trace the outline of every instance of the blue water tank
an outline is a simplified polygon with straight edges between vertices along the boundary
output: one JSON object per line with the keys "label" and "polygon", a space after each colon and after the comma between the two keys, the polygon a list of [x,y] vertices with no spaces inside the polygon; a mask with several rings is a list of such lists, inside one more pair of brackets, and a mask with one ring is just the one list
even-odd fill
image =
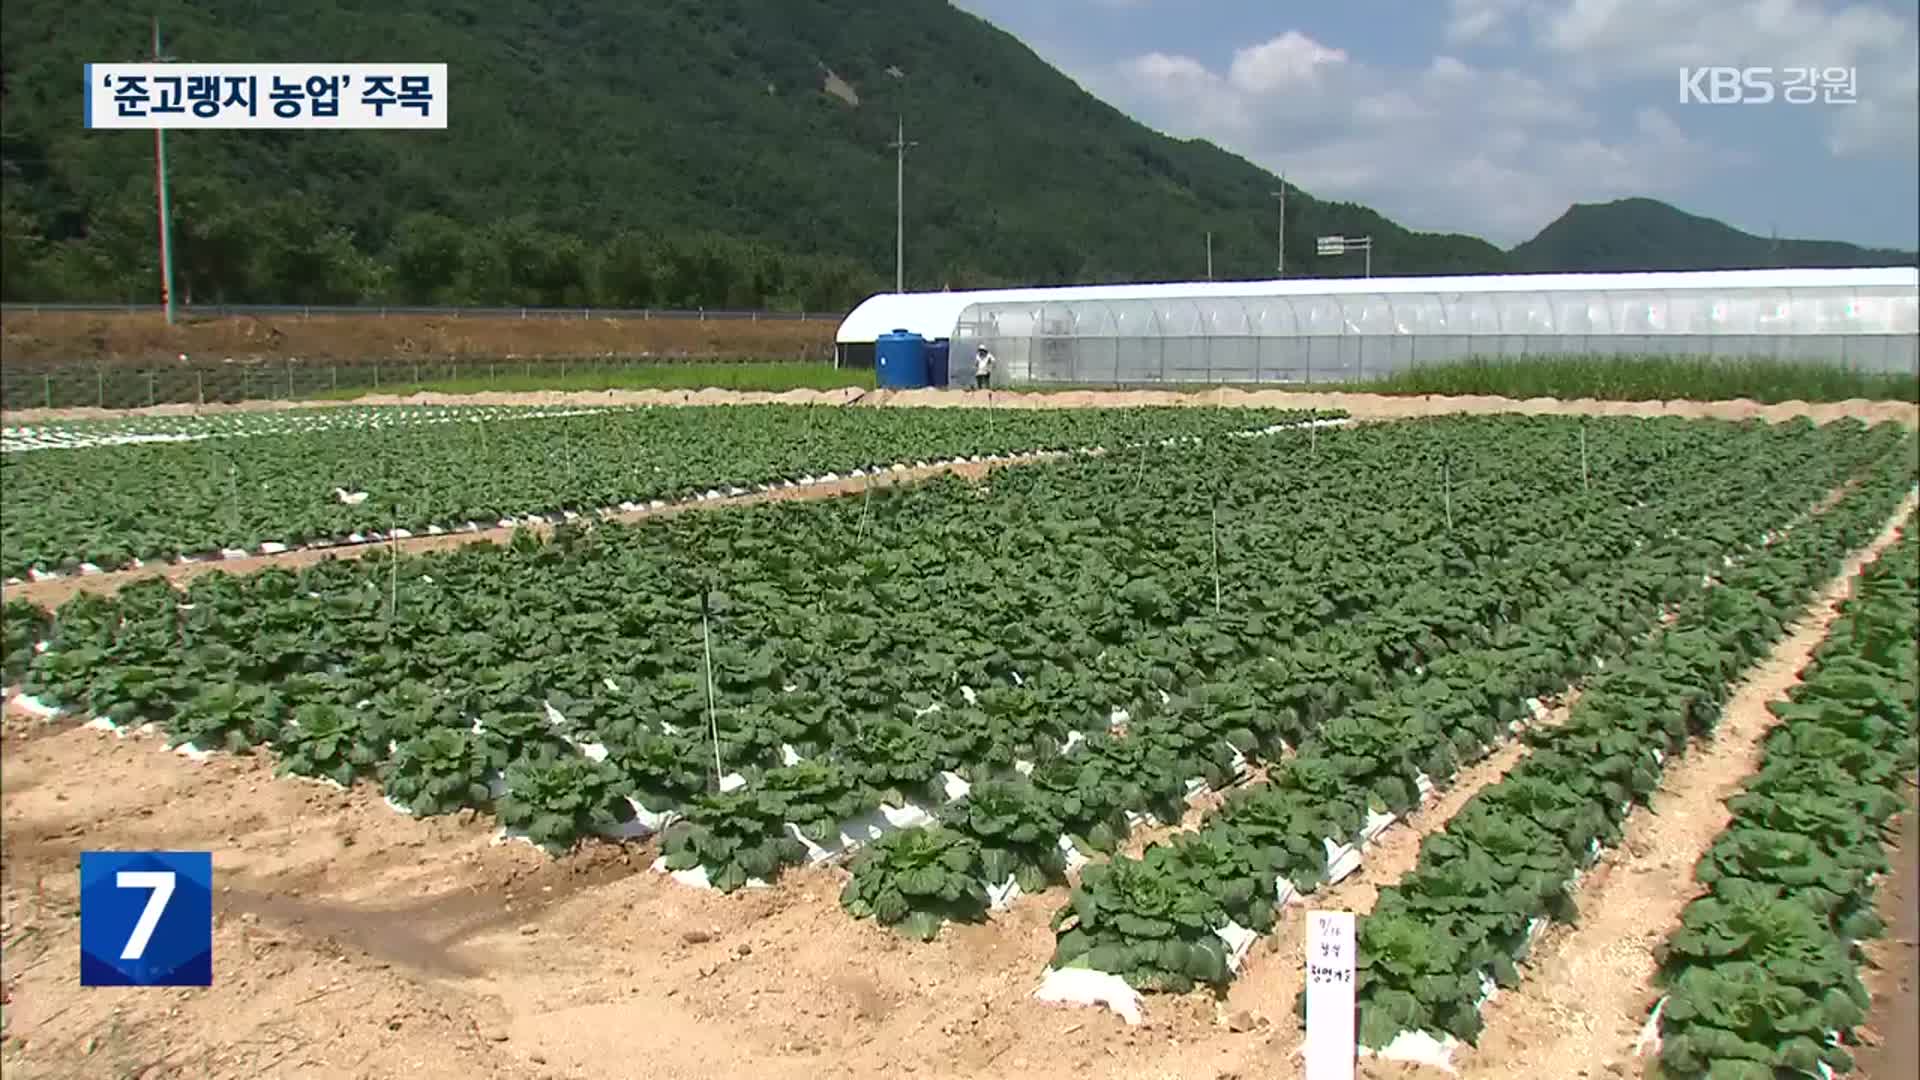
{"label": "blue water tank", "polygon": [[921,335],[902,329],[897,329],[889,333],[880,335],[876,342],[876,382],[880,388],[923,388],[928,386],[927,341]]}
{"label": "blue water tank", "polygon": [[929,345],[927,355],[928,385],[938,388],[947,387],[950,382],[949,339],[941,338],[932,341]]}

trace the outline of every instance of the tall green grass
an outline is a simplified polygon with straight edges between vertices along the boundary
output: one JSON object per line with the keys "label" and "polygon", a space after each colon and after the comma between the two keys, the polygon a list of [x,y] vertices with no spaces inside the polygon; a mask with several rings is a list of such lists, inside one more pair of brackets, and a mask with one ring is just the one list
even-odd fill
{"label": "tall green grass", "polygon": [[611,370],[567,372],[535,369],[533,373],[504,373],[492,378],[484,375],[400,383],[343,387],[313,395],[322,400],[346,400],[371,395],[409,395],[417,393],[468,394],[495,392],[550,392],[667,389],[697,390],[706,388],[776,392],[797,389],[829,389],[874,386],[872,370],[837,369],[830,364],[786,362],[675,363],[633,365]]}
{"label": "tall green grass", "polygon": [[1852,399],[1920,401],[1920,377],[1851,371],[1829,364],[1759,360],[1648,356],[1595,357],[1494,358],[1415,368],[1396,373],[1384,379],[1342,389],[1404,395],[1494,395],[1511,398],[1550,397],[1562,399],[1585,398],[1626,401],[1750,399],[1770,404],[1788,401],[1829,402]]}
{"label": "tall green grass", "polygon": [[1016,392],[1046,394],[1106,388],[1199,393],[1224,387],[1247,390],[1279,390],[1306,393],[1344,392],[1407,396],[1416,395],[1579,398],[1620,401],[1749,399],[1769,404],[1788,401],[1831,402],[1853,399],[1920,402],[1920,376],[1864,373],[1818,363],[1652,356],[1569,356],[1565,357],[1483,358],[1422,366],[1361,382],[1048,384],[1007,388]]}
{"label": "tall green grass", "polygon": [[[1353,383],[1272,384],[1130,384],[1126,387],[1198,393],[1225,385],[1247,389],[1362,392],[1395,395],[1485,395],[1520,399],[1536,397],[1629,401],[1750,399],[1770,404],[1787,401],[1828,402],[1856,399],[1920,402],[1920,377],[1857,372],[1822,363],[1650,356],[1569,356],[1565,357],[1485,358],[1410,368],[1379,379]],[[712,388],[774,392],[796,389],[872,388],[875,384],[872,369],[835,369],[831,364],[786,362],[646,363],[607,370],[567,371],[546,367],[523,372],[344,387],[315,394],[320,399],[349,399],[375,394],[581,391]],[[1050,385],[1005,387],[1021,393],[1052,393],[1084,389],[1121,388],[1111,384]]]}

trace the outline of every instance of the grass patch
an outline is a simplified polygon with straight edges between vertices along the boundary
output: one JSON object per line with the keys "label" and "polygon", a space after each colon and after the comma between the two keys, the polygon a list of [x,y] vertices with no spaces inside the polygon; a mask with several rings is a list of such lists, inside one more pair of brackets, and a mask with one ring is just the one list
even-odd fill
{"label": "grass patch", "polygon": [[1813,403],[1858,399],[1920,403],[1920,375],[1857,372],[1822,363],[1653,356],[1594,357],[1485,358],[1413,368],[1365,382],[1048,384],[1005,388],[1014,392],[1047,394],[1096,389],[1130,389],[1198,393],[1225,388],[1313,393],[1346,392],[1390,395],[1497,396],[1515,399],[1539,397],[1625,401],[1676,400],[1711,401],[1743,398],[1769,404],[1797,400]]}
{"label": "grass patch", "polygon": [[348,400],[371,395],[409,395],[417,393],[472,394],[492,392],[545,392],[668,389],[698,390],[707,388],[777,392],[795,389],[871,388],[875,383],[872,370],[838,369],[829,364],[792,362],[727,362],[723,363],[664,363],[627,366],[615,369],[565,372],[550,366],[546,371],[537,366],[532,373],[505,371],[495,376],[479,375],[408,382],[384,382],[322,391],[311,396],[321,400]]}
{"label": "grass patch", "polygon": [[1409,369],[1363,388],[1385,394],[1496,395],[1512,398],[1548,397],[1629,401],[1750,399],[1770,404],[1788,401],[1831,402],[1852,399],[1920,401],[1920,379],[1910,375],[1854,372],[1830,364],[1644,356],[1636,357],[1501,358]]}

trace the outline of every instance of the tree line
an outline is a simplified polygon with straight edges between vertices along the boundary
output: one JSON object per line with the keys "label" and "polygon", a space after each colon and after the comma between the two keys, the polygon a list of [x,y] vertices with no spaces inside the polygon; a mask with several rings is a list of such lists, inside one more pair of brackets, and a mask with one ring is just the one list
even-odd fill
{"label": "tree line", "polygon": [[[885,286],[877,273],[844,256],[792,254],[759,242],[714,233],[623,230],[598,239],[554,231],[525,214],[476,225],[429,211],[401,216],[390,235],[370,245],[349,227],[331,224],[323,209],[298,196],[259,204],[189,187],[172,199],[171,242],[175,296],[180,303],[262,303],[709,308],[830,311],[847,309]],[[9,201],[0,210],[4,244],[0,293],[9,301],[154,302],[159,298],[160,263],[156,201],[150,197],[117,199],[92,219],[82,235],[56,241],[41,234],[32,216]]]}

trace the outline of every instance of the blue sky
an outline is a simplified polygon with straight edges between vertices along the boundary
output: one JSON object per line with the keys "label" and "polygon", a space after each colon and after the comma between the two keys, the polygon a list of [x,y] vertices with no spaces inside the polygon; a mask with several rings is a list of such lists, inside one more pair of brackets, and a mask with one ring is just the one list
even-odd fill
{"label": "blue sky", "polygon": [[[1920,62],[1916,61],[1919,0],[978,0],[955,2],[1009,32],[1093,93],[1150,126],[1175,136],[1208,138],[1323,198],[1364,202],[1411,228],[1475,233],[1506,247],[1529,237],[1574,203],[1647,195],[1759,234],[1920,248]],[[1783,87],[1789,67],[1853,68],[1858,100],[1852,104],[1774,102],[1746,104],[1682,103],[1679,69],[1692,66],[1771,67]]]}

